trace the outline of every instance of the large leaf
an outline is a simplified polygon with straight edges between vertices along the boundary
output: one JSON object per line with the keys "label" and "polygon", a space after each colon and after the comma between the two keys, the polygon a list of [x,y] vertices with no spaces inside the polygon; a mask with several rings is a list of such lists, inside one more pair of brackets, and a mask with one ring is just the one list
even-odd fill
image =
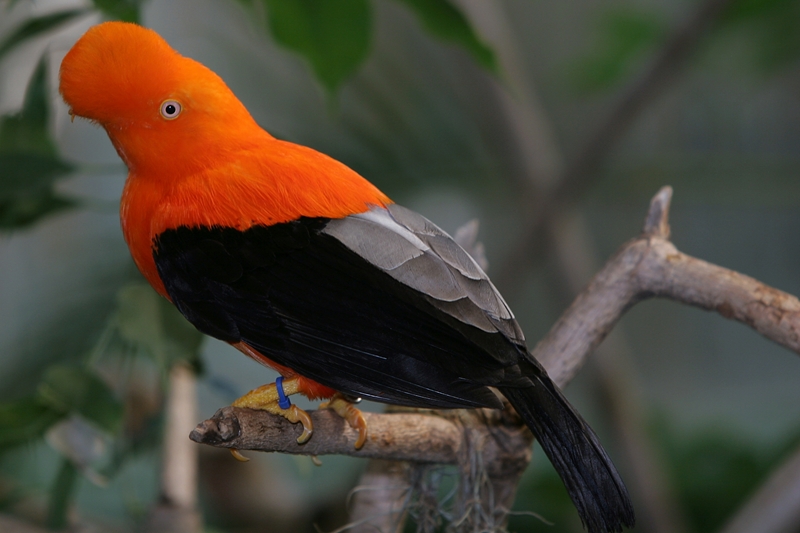
{"label": "large leaf", "polygon": [[0,229],[9,229],[29,225],[49,214],[75,205],[74,201],[60,196],[54,189],[55,182],[72,171],[75,167],[59,157],[48,128],[49,107],[45,63],[41,61],[32,78],[27,91],[23,108],[19,114],[3,118],[0,122]]}
{"label": "large leaf", "polygon": [[480,64],[494,73],[497,67],[494,52],[478,38],[465,16],[447,0],[397,0],[411,8],[419,18],[424,28],[434,36],[446,41],[462,47]]}
{"label": "large leaf", "polygon": [[56,149],[48,130],[49,107],[46,70],[46,65],[43,59],[34,72],[26,92],[23,108],[18,114],[2,118],[0,122],[0,152],[8,153],[10,152],[55,155]]}
{"label": "large leaf", "polygon": [[316,76],[329,91],[334,92],[348,76],[353,74],[369,53],[371,37],[371,8],[368,0],[258,0],[266,7],[269,28],[275,40],[280,44],[302,55],[309,61]]}
{"label": "large leaf", "polygon": [[63,417],[64,413],[43,402],[40,398],[34,396],[20,399],[12,402],[0,403],[0,450],[16,446],[30,442],[43,436],[46,431]]}
{"label": "large leaf", "polygon": [[108,16],[112,18],[130,22],[139,23],[140,19],[141,6],[145,0],[93,0],[94,6]]}
{"label": "large leaf", "polygon": [[76,205],[75,201],[61,196],[52,189],[55,180],[71,171],[73,167],[56,157],[23,153],[14,153],[8,154],[0,153],[0,229],[7,230],[27,226],[50,214]]}
{"label": "large leaf", "polygon": [[100,428],[112,433],[121,426],[123,414],[123,406],[105,382],[88,368],[80,366],[55,365],[48,368],[38,389],[39,396],[46,405],[61,413],[76,413],[95,424]]}
{"label": "large leaf", "polygon": [[0,58],[17,45],[26,40],[42,34],[76,17],[87,13],[88,9],[73,9],[58,12],[30,19],[23,24],[9,35],[5,40],[0,43]]}

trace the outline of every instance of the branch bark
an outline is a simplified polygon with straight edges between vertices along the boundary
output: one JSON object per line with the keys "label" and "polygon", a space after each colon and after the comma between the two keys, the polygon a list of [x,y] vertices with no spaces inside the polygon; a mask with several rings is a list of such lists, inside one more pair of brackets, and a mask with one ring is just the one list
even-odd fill
{"label": "branch bark", "polygon": [[769,339],[800,354],[800,302],[797,297],[768,286],[750,277],[681,253],[669,240],[668,212],[673,189],[666,186],[653,198],[641,236],[625,244],[595,277],[533,351],[560,387],[569,382],[585,361],[587,356],[607,335],[625,311],[643,299],[658,296],[716,312],[727,318],[737,320],[751,327]]}

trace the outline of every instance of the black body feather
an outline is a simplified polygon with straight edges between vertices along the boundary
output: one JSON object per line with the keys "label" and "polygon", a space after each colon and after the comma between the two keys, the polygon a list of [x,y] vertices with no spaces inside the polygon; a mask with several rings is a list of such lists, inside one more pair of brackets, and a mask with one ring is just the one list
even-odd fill
{"label": "black body feather", "polygon": [[[266,227],[256,226],[244,231],[224,227],[177,228],[158,235],[153,256],[170,297],[187,319],[202,332],[230,343],[243,341],[274,361],[342,393],[386,403],[429,408],[502,407],[490,386],[500,389],[527,423],[559,473],[590,533],[619,531],[635,521],[626,489],[594,434],[528,352],[520,329],[501,297],[478,267],[445,233],[419,215],[395,206],[375,214],[338,220],[308,219]],[[365,247],[371,243],[386,247],[387,252],[377,255]]]}

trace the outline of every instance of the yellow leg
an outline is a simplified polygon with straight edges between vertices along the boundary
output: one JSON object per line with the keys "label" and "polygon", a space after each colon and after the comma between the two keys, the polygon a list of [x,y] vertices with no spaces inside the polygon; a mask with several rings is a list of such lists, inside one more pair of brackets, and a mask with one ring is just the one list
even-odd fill
{"label": "yellow leg", "polygon": [[355,407],[353,403],[349,401],[340,393],[336,393],[329,401],[320,404],[320,408],[326,408],[334,410],[340,416],[347,421],[352,428],[358,431],[359,436],[355,444],[355,449],[360,449],[365,444],[367,437],[367,423],[361,411]]}
{"label": "yellow leg", "polygon": [[[293,423],[302,423],[303,431],[297,439],[298,444],[307,443],[313,432],[313,423],[307,412],[293,404],[286,409],[280,407],[278,403],[280,397],[275,382],[256,388],[232,403],[233,407],[238,407],[262,410],[281,416]],[[299,392],[299,379],[291,378],[283,381],[282,387],[286,397]]]}

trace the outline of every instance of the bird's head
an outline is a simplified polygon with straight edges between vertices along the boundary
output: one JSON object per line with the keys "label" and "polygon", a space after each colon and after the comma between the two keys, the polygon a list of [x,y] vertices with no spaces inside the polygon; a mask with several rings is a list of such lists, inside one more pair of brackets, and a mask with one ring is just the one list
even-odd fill
{"label": "bird's head", "polygon": [[194,166],[211,152],[234,149],[254,136],[267,135],[256,124],[246,109],[219,76],[203,65],[178,53],[156,32],[131,23],[107,22],[91,28],[80,38],[64,58],[60,71],[60,91],[72,115],[86,118],[102,125],[108,133],[115,147],[130,169],[154,166],[173,169],[175,165]]}

